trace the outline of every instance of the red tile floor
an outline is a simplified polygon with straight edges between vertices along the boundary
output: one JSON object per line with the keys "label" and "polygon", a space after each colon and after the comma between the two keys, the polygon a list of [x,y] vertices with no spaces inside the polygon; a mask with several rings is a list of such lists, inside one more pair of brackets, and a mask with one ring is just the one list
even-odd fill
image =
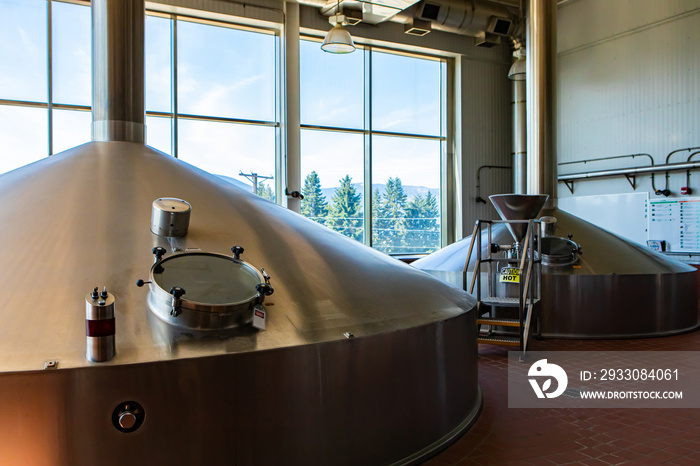
{"label": "red tile floor", "polygon": [[[516,409],[507,407],[507,348],[479,344],[479,382],[485,399],[481,415],[467,433],[440,454],[425,463],[427,466],[511,464],[516,465],[579,464],[586,465],[615,465],[619,464],[642,465],[700,465],[700,409]],[[689,334],[670,337],[632,340],[593,341],[589,340],[557,340],[533,341],[529,349],[535,351],[584,351],[589,350],[612,351],[700,351],[700,330]]]}

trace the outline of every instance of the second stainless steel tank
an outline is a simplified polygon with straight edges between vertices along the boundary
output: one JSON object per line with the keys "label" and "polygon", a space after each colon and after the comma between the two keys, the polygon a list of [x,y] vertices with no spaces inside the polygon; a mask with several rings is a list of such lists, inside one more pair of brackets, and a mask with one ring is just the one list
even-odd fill
{"label": "second stainless steel tank", "polygon": [[[698,312],[696,269],[624,239],[559,209],[544,209],[539,215],[556,218],[556,222],[545,221],[550,236],[543,237],[542,254],[542,286],[540,328],[544,337],[587,338],[618,338],[668,335],[686,332],[698,327],[700,320]],[[416,268],[427,271],[441,279],[461,288],[464,282],[462,274],[471,238],[471,236],[413,263]],[[513,244],[513,236],[504,224],[493,225],[492,238],[493,243]],[[467,270],[471,277],[477,254],[473,254]],[[488,240],[484,231],[482,238],[482,247],[487,248]],[[488,255],[484,248],[482,256]]]}

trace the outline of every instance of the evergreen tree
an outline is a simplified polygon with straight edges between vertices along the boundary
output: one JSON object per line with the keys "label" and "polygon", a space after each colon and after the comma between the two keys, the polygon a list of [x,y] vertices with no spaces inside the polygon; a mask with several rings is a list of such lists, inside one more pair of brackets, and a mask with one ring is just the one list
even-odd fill
{"label": "evergreen tree", "polygon": [[305,179],[303,191],[304,198],[301,202],[301,214],[321,224],[325,224],[326,219],[328,212],[328,206],[325,196],[322,192],[320,178],[316,172],[312,171]]}
{"label": "evergreen tree", "polygon": [[340,180],[340,187],[337,188],[332,198],[332,204],[329,209],[329,217],[326,225],[331,228],[350,238],[361,241],[363,236],[361,195],[356,190],[352,183],[352,178],[348,174]]}
{"label": "evergreen tree", "polygon": [[386,253],[398,253],[403,252],[404,241],[406,233],[405,212],[407,197],[405,193],[400,178],[389,178],[387,182],[385,192],[377,210],[379,215],[376,218],[375,227],[377,231],[377,248]]}
{"label": "evergreen tree", "polygon": [[270,186],[269,186],[263,182],[259,182],[257,188],[257,194],[265,199],[275,202],[275,196]]}
{"label": "evergreen tree", "polygon": [[410,202],[406,205],[406,244],[414,250],[424,252],[432,252],[438,249],[440,243],[439,218],[439,209],[437,199],[430,191],[426,196],[418,195]]}

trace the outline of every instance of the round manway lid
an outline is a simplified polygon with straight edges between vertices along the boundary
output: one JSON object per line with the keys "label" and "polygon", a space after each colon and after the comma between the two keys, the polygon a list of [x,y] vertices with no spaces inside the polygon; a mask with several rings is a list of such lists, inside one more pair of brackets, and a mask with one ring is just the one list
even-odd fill
{"label": "round manway lid", "polygon": [[152,273],[152,281],[166,292],[175,287],[181,287],[187,292],[183,297],[186,301],[215,305],[222,305],[239,303],[248,301],[257,297],[256,285],[260,284],[263,280],[262,276],[251,266],[241,261],[222,255],[207,253],[183,253],[166,258],[155,264]]}

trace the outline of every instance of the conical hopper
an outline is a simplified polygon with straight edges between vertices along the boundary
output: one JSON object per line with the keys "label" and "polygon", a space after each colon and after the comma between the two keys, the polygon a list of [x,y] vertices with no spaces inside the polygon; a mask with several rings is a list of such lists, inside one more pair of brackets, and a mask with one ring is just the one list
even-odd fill
{"label": "conical hopper", "polygon": [[[490,196],[490,200],[503,220],[527,220],[535,218],[548,198],[548,195],[503,194]],[[507,226],[515,241],[519,243],[525,236],[527,229],[527,224],[513,224],[509,223]]]}

